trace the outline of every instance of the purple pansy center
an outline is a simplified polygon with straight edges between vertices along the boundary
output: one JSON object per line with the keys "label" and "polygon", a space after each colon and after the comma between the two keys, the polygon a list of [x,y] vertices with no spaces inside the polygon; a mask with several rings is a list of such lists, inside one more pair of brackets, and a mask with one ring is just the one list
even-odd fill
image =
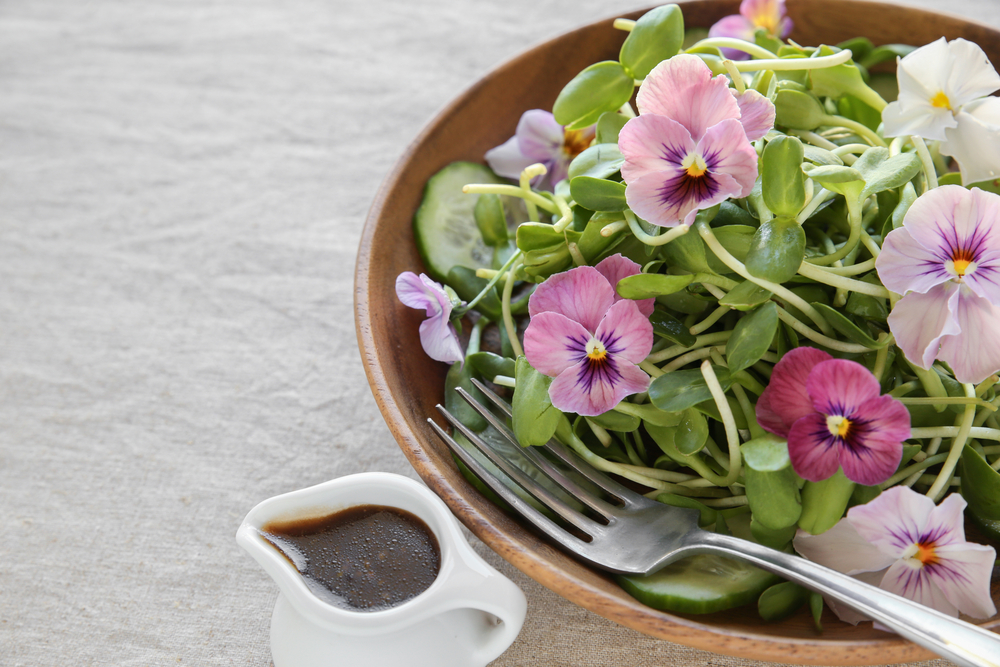
{"label": "purple pansy center", "polygon": [[613,388],[621,381],[622,377],[614,358],[614,354],[621,351],[617,344],[622,337],[613,331],[609,331],[600,336],[595,336],[588,338],[581,336],[567,336],[566,350],[572,355],[574,362],[585,362],[579,366],[576,382],[576,387],[585,392],[591,392],[596,384],[605,383]]}

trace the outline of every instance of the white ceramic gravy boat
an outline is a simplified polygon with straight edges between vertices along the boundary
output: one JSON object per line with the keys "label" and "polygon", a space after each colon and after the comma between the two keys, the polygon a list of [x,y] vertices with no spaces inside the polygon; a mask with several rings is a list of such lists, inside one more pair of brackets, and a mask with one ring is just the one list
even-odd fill
{"label": "white ceramic gravy boat", "polygon": [[[236,540],[264,569],[281,589],[271,620],[271,649],[275,667],[337,667],[363,664],[370,667],[483,667],[506,650],[519,633],[526,613],[526,600],[521,590],[476,554],[461,534],[458,523],[445,504],[424,485],[400,475],[372,472],[355,474],[265,500],[250,511],[237,532]],[[312,594],[291,562],[259,534],[266,523],[323,516],[357,505],[379,505],[400,508],[420,517],[436,535],[441,551],[441,568],[433,584],[417,596],[397,606],[382,611],[354,611],[334,606]]]}

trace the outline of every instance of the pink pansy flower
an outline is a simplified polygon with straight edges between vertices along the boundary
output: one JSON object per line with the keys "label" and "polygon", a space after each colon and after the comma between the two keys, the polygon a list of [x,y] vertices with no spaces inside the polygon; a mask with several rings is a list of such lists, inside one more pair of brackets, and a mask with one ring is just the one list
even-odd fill
{"label": "pink pansy flower", "polygon": [[[965,542],[963,512],[967,502],[959,495],[951,494],[937,507],[931,499],[905,486],[896,486],[885,491],[867,504],[854,507],[830,530],[815,536],[799,531],[793,542],[795,549],[804,557],[952,616],[958,616],[959,612],[978,618],[988,618],[997,612],[990,595],[990,579],[996,555],[992,547]],[[860,614],[828,600],[831,607],[841,620],[855,624],[864,619]]]}
{"label": "pink pansy flower", "polygon": [[450,322],[450,317],[453,306],[451,299],[442,286],[423,274],[417,275],[412,272],[403,272],[397,277],[395,285],[397,296],[404,305],[413,308],[426,310],[427,319],[422,322],[419,328],[421,344],[428,356],[435,360],[450,363],[464,361],[464,355],[454,327]]}
{"label": "pink pansy flower", "polygon": [[880,385],[871,372],[856,362],[833,358],[823,351],[808,347],[800,347],[787,352],[775,366],[769,383],[757,403],[756,414],[760,427],[787,440],[793,470],[803,479],[814,481],[826,480],[842,467],[848,479],[864,485],[878,485],[895,473],[902,457],[902,442],[910,436],[910,416],[904,405],[891,396],[880,396]]}
{"label": "pink pansy flower", "polygon": [[[740,39],[753,43],[757,29],[764,29],[769,37],[783,39],[792,31],[793,23],[785,14],[785,0],[742,0],[738,14],[727,16],[715,23],[709,30],[709,37],[727,37]],[[723,53],[730,59],[748,59],[750,55],[736,49],[722,48]]]}
{"label": "pink pansy flower", "polygon": [[707,65],[696,56],[681,54],[657,65],[644,80],[637,97],[640,115],[628,121],[619,134],[619,147],[625,160],[621,170],[626,185],[626,201],[637,215],[656,225],[668,227],[692,223],[697,212],[732,197],[746,197],[752,189],[757,175],[757,155],[749,140],[761,138],[773,126],[774,108],[767,98],[756,93],[735,98],[724,75],[713,78]]}
{"label": "pink pansy flower", "polygon": [[513,137],[503,144],[486,152],[485,159],[492,170],[499,175],[517,180],[525,168],[536,163],[542,163],[547,169],[547,175],[533,179],[533,184],[540,188],[550,190],[560,181],[566,178],[569,164],[579,153],[589,147],[595,135],[594,127],[578,130],[567,130],[555,120],[550,112],[534,108],[523,113]]}
{"label": "pink pansy flower", "polygon": [[888,318],[889,328],[909,361],[928,370],[936,358],[946,361],[960,383],[978,383],[1000,368],[1000,196],[974,188],[970,191],[958,185],[947,185],[926,192],[914,202],[904,218],[903,225],[886,236],[876,267],[882,283],[891,291],[904,295],[894,306]]}
{"label": "pink pansy flower", "polygon": [[541,373],[555,378],[548,390],[552,404],[561,411],[593,416],[607,412],[627,396],[647,390],[651,379],[636,366],[649,354],[653,343],[653,328],[643,310],[647,305],[618,297],[607,276],[621,276],[624,272],[626,259],[617,256],[601,263],[603,269],[585,266],[554,275],[538,286],[529,301],[530,321],[524,337],[525,356],[530,365]]}

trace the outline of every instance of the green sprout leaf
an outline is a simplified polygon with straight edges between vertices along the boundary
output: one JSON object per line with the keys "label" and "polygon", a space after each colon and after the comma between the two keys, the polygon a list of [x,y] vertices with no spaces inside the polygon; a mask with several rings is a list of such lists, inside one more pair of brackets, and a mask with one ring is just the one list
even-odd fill
{"label": "green sprout leaf", "polygon": [[671,4],[654,8],[638,19],[622,45],[619,58],[622,65],[635,79],[644,79],[657,64],[677,54],[684,40],[684,22],[681,10],[677,5]]}
{"label": "green sprout leaf", "polygon": [[618,61],[603,61],[589,66],[581,72],[565,86],[558,96],[553,106],[553,112],[556,122],[570,129],[582,129],[597,122],[603,113],[617,110],[629,100],[634,90],[634,79]]}

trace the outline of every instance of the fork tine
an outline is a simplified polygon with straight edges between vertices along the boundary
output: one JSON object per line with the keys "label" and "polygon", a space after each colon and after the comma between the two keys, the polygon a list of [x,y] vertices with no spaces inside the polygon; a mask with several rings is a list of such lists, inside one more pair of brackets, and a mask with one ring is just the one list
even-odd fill
{"label": "fork tine", "polygon": [[[647,506],[651,501],[614,480],[585,462],[581,463],[579,457],[571,454],[557,442],[550,440],[545,448],[559,458],[562,462],[612,496],[618,499],[627,507]],[[511,406],[477,379],[473,378],[472,382],[488,399],[509,417],[513,415]],[[488,419],[487,415],[477,408],[477,403],[461,388],[457,388],[462,397]],[[573,495],[582,498],[592,495],[573,485],[580,493],[572,490]],[[504,426],[501,432],[513,442],[518,443]],[[606,504],[604,508],[592,507],[597,511],[610,513]],[[562,485],[561,481],[553,479]]]}
{"label": "fork tine", "polygon": [[[489,422],[492,427],[496,430],[557,485],[562,488],[573,497],[582,502],[596,512],[608,519],[616,514],[618,509],[596,497],[592,491],[583,488],[536,451],[534,447],[523,447],[507,426],[490,411],[482,405],[463,388],[459,387],[455,389],[467,403]],[[495,402],[499,401],[506,404],[494,394],[491,398]]]}
{"label": "fork tine", "polygon": [[457,429],[486,457],[516,483],[564,520],[586,534],[593,535],[601,533],[601,525],[582,515],[565,503],[518,468],[492,450],[477,434],[463,424],[452,415],[441,405],[435,406],[452,426]]}

